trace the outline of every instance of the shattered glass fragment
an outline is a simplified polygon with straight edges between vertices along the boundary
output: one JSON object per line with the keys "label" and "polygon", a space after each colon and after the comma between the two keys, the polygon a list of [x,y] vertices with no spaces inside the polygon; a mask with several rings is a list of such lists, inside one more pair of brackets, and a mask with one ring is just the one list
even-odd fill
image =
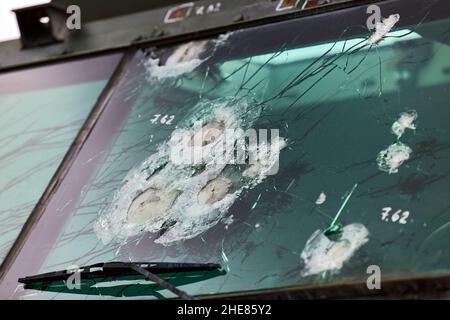
{"label": "shattered glass fragment", "polygon": [[260,164],[252,164],[251,166],[243,171],[243,175],[244,177],[253,178],[257,176],[261,169],[259,165]]}
{"label": "shattered glass fragment", "polygon": [[151,187],[144,192],[139,196],[133,200],[128,213],[128,222],[137,224],[142,223],[153,217],[157,217],[166,214],[168,210],[172,205],[176,198],[178,197],[179,193],[177,190],[160,190],[155,187]]}
{"label": "shattered glass fragment", "polygon": [[165,61],[161,61],[160,58],[153,58],[151,57],[143,63],[147,70],[147,81],[157,80],[158,81],[169,78],[175,78],[187,73],[192,72],[204,62],[213,54],[217,47],[225,44],[231,34],[230,32],[219,36],[218,38],[210,41],[194,41],[183,44],[177,47],[174,51]]}
{"label": "shattered glass fragment", "polygon": [[228,229],[230,225],[234,222],[234,216],[233,214],[227,217],[222,219],[222,223],[225,224],[225,229]]}
{"label": "shattered glass fragment", "polygon": [[219,201],[224,199],[229,192],[233,184],[231,180],[225,177],[219,177],[209,182],[198,194],[197,200],[200,205],[212,204]]}
{"label": "shattered glass fragment", "polygon": [[224,247],[224,240],[222,240],[222,243],[221,256],[225,270],[228,272],[230,272],[230,268],[229,259],[225,252]]}
{"label": "shattered glass fragment", "polygon": [[400,15],[398,14],[393,14],[386,18],[381,21],[376,23],[376,29],[374,33],[370,36],[368,40],[367,39],[368,44],[373,45],[378,44],[386,35],[386,34],[390,32],[395,25],[400,19]]}
{"label": "shattered glass fragment", "polygon": [[261,198],[261,194],[259,194],[256,200],[253,204],[251,208],[251,210],[254,210],[258,204],[258,203]]}
{"label": "shattered glass fragment", "polygon": [[204,61],[199,58],[205,49],[207,41],[201,41],[197,42],[192,42],[179,46],[163,65],[160,65],[160,58],[155,59],[151,58],[145,62],[145,66],[147,69],[147,78],[150,82],[152,79],[161,80],[167,78],[174,78],[186,73],[192,72],[195,69]]}
{"label": "shattered glass fragment", "polygon": [[324,203],[325,203],[326,199],[326,194],[323,192],[321,192],[321,193],[315,202],[315,204],[320,205]]}
{"label": "shattered glass fragment", "polygon": [[191,145],[196,146],[204,146],[212,143],[220,138],[224,132],[225,128],[221,122],[213,121],[203,126],[200,130],[195,133],[192,138]]}
{"label": "shattered glass fragment", "polygon": [[369,233],[365,226],[361,224],[356,223],[347,225],[342,228],[342,234],[338,240],[334,241],[324,235],[322,230],[316,230],[308,240],[301,254],[301,258],[304,263],[304,267],[301,273],[304,276],[314,275],[326,271],[338,272],[343,266],[354,254],[359,248],[367,242]]}
{"label": "shattered glass fragment", "polygon": [[410,154],[412,153],[412,149],[406,145],[401,142],[398,142],[391,145],[386,149],[380,152],[377,157],[377,162],[379,170],[386,172],[390,174],[398,172],[398,168],[407,160],[410,158]]}
{"label": "shattered glass fragment", "polygon": [[418,115],[416,111],[414,110],[410,110],[410,111],[402,113],[400,115],[399,119],[393,123],[391,130],[397,137],[397,139],[400,139],[403,134],[407,128],[408,129],[415,130],[416,128],[414,121],[417,119]]}

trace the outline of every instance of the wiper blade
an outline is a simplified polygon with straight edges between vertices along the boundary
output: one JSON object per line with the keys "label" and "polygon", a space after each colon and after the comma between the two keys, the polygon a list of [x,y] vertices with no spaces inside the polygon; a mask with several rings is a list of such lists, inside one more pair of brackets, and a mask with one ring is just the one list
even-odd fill
{"label": "wiper blade", "polygon": [[208,263],[173,263],[151,262],[107,262],[105,263],[99,263],[87,266],[82,266],[77,269],[79,270],[65,270],[46,273],[20,278],[18,281],[25,284],[30,284],[38,282],[48,281],[65,280],[76,271],[80,274],[82,279],[88,279],[112,277],[118,276],[137,275],[142,274],[131,267],[133,266],[137,266],[150,272],[158,274],[197,271],[207,271],[216,270],[221,268],[220,264]]}
{"label": "wiper blade", "polygon": [[142,275],[152,281],[175,294],[180,298],[190,300],[194,298],[192,296],[174,286],[167,281],[157,276],[158,274],[199,271],[211,271],[221,269],[221,265],[213,263],[187,263],[143,262],[108,262],[104,263],[99,263],[87,266],[80,267],[76,270],[63,270],[40,274],[17,279],[19,282],[28,285],[35,283],[56,281],[61,280],[66,280],[77,271],[82,279],[95,279],[108,278],[120,276],[137,275]]}

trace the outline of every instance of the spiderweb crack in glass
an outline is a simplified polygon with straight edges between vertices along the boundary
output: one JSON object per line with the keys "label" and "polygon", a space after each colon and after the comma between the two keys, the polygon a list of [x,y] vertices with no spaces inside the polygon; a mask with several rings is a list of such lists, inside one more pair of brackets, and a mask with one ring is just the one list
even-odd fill
{"label": "spiderweb crack in glass", "polygon": [[[130,111],[109,156],[87,189],[87,197],[77,209],[45,264],[46,272],[74,262],[80,265],[105,260],[156,261],[218,261],[229,271],[225,275],[186,286],[186,291],[195,295],[274,288],[289,285],[311,285],[318,281],[334,283],[366,276],[367,260],[376,261],[390,275],[448,269],[448,256],[440,239],[448,234],[448,228],[443,229],[419,250],[415,250],[431,232],[448,220],[448,203],[444,201],[450,175],[447,102],[449,78],[442,71],[448,63],[449,48],[443,38],[448,36],[448,21],[433,23],[425,33],[418,23],[430,10],[422,11],[413,17],[401,10],[394,10],[402,14],[403,22],[414,20],[418,25],[408,24],[391,33],[375,45],[369,45],[367,34],[360,34],[363,14],[327,42],[303,41],[310,33],[297,34],[305,19],[287,21],[240,32],[210,56],[208,48],[198,58],[204,61],[190,72],[171,78],[145,79],[149,72],[145,65],[149,51],[138,52],[132,85],[121,88],[129,98]],[[279,128],[281,136],[290,138],[281,155],[280,172],[253,187],[244,187],[262,175],[258,165],[233,167],[207,166],[203,160],[193,165],[171,165],[169,145],[175,145],[176,128],[192,128],[197,120],[208,117],[203,126],[207,134],[197,134],[203,151],[212,150],[212,131],[226,132],[214,113],[194,114],[192,108],[200,103],[219,103],[218,96],[262,110],[251,127]],[[402,136],[414,152],[396,176],[380,172],[375,159],[380,150],[398,141],[392,129],[393,122],[400,119],[405,106],[415,108],[422,116],[417,130],[408,127],[417,124],[399,121],[405,128]],[[365,227],[353,227],[356,231],[351,238],[334,240],[336,235],[322,234],[336,209],[332,197],[344,197],[349,185],[357,183],[359,190],[352,199],[352,207],[342,215],[340,228],[347,228],[357,222],[370,229],[370,237],[365,235]],[[379,211],[386,206],[411,210],[415,221],[406,225],[387,225],[381,221]],[[117,288],[114,293],[102,291],[102,295],[125,296],[137,295],[157,297],[151,289],[133,287],[129,289]],[[161,48],[150,54],[163,65],[179,46]],[[110,230],[99,230],[110,243],[104,246],[92,229],[95,219]],[[172,125],[149,122],[156,114],[175,116]],[[191,192],[189,202],[174,186],[188,186],[197,190]],[[328,198],[321,206],[314,203],[323,190]],[[195,205],[210,208],[202,211],[193,210]],[[210,172],[210,178],[198,179],[204,172]],[[243,186],[237,200],[232,195]],[[191,119],[189,127],[183,120],[186,116]],[[215,158],[206,151],[206,160]],[[323,230],[310,240],[317,229]],[[130,229],[137,235],[128,237]],[[133,93],[137,86],[143,92]],[[329,31],[318,30],[322,35]]]}
{"label": "spiderweb crack in glass", "polygon": [[[234,132],[234,136],[226,135],[217,136],[213,143],[201,143],[193,150],[202,154],[200,163],[175,164],[170,158],[170,152],[180,140],[173,135],[169,141],[160,145],[158,151],[129,172],[110,206],[101,212],[95,226],[96,234],[106,243],[112,240],[125,241],[129,237],[145,232],[156,233],[166,229],[154,242],[169,245],[178,241],[192,238],[202,233],[218,223],[225,215],[244,189],[253,188],[265,179],[278,159],[280,150],[287,144],[281,137],[275,137],[270,143],[270,153],[262,153],[267,157],[262,159],[258,158],[257,167],[253,167],[251,175],[241,173],[242,168],[229,164],[210,150],[215,146],[223,143],[227,145],[225,159],[234,158],[236,141],[244,137],[243,130],[229,130],[233,129],[248,129],[258,117],[262,106],[248,103],[245,99],[220,98],[212,101],[203,100],[191,111],[192,115],[179,124],[180,128],[192,128],[199,120],[203,123],[219,123],[229,131]],[[189,131],[175,130],[175,135]],[[250,165],[243,165],[244,172],[249,169]],[[189,141],[196,136],[195,132],[190,135]]]}

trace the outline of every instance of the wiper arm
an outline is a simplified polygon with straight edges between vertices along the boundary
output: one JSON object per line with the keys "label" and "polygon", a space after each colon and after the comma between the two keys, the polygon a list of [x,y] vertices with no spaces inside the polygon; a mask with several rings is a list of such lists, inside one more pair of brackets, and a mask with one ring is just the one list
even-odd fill
{"label": "wiper arm", "polygon": [[221,269],[221,265],[212,263],[180,263],[148,262],[108,262],[104,263],[99,263],[87,266],[83,266],[74,271],[64,270],[40,274],[17,279],[19,282],[28,285],[40,282],[48,282],[60,280],[67,280],[74,272],[78,272],[81,278],[86,279],[107,278],[120,276],[137,275],[142,275],[152,281],[175,294],[182,299],[190,300],[194,299],[192,296],[177,288],[173,285],[155,274],[201,271],[211,271]]}

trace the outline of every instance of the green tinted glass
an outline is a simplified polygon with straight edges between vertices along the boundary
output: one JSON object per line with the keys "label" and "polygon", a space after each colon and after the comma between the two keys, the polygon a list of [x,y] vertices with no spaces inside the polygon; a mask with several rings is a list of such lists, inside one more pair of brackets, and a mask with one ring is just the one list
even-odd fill
{"label": "green tinted glass", "polygon": [[[95,59],[4,74],[0,75],[0,228],[0,262],[2,261],[49,182],[106,83],[112,70],[95,66],[100,62],[109,67],[117,62],[118,56],[101,59]],[[83,75],[82,69],[90,71]]]}
{"label": "green tinted glass", "polygon": [[[49,253],[40,252],[44,265],[34,273],[64,269],[71,265],[83,265],[114,260],[138,261],[219,262],[223,267],[223,273],[206,275],[192,283],[179,281],[180,288],[194,295],[203,295],[355,280],[366,281],[368,266],[378,265],[385,276],[424,275],[449,271],[449,252],[446,245],[450,230],[448,193],[450,181],[449,88],[450,82],[448,20],[422,12],[414,16],[404,15],[384,40],[376,44],[367,42],[370,34],[361,34],[360,21],[367,16],[340,16],[350,24],[346,29],[315,32],[311,27],[315,19],[294,20],[236,32],[211,40],[194,42],[160,50],[138,52],[126,76],[74,168],[81,173],[87,160],[95,171],[90,180],[66,188],[81,189],[81,197],[55,199],[59,204],[72,203],[65,213],[67,221]],[[239,138],[225,129],[270,130],[268,144],[278,141],[279,154],[251,163],[218,162],[210,146],[224,137]],[[106,288],[89,283],[77,293],[97,298],[104,296],[172,297],[169,293],[149,283],[112,282]],[[177,129],[187,129],[188,145],[203,148],[203,159],[197,162],[176,164],[170,152],[177,143]],[[74,294],[78,292],[60,284],[58,288],[47,290]],[[35,297],[69,297],[55,293],[36,292]],[[51,222],[49,211],[41,223]],[[312,30],[308,35],[298,30]]]}

